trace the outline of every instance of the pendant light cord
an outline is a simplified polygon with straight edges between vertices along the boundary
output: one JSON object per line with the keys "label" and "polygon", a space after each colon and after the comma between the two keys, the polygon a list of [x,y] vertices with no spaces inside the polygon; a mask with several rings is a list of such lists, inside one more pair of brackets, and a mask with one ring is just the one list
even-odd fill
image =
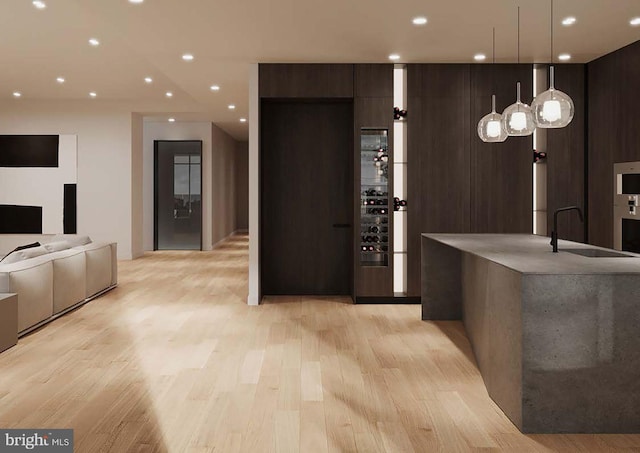
{"label": "pendant light cord", "polygon": [[492,63],[495,64],[495,26],[493,29],[493,35],[492,52]]}
{"label": "pendant light cord", "polygon": [[550,17],[551,21],[550,28],[551,34],[550,32],[551,38],[551,64],[553,64],[554,53],[553,52],[553,34],[554,30],[553,23],[553,0],[551,0],[551,8]]}
{"label": "pendant light cord", "polygon": [[[492,83],[492,90],[494,94],[495,92],[495,27],[493,27],[492,49],[492,69],[491,73]],[[492,97],[492,104],[493,108],[495,103]]]}
{"label": "pendant light cord", "polygon": [[520,6],[518,6],[517,11],[517,43],[518,49],[517,56],[518,64],[520,64]]}

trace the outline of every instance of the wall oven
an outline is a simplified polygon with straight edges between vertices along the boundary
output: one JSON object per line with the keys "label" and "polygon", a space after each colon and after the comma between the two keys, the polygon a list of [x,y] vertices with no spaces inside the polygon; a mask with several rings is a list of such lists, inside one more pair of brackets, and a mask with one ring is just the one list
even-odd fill
{"label": "wall oven", "polygon": [[614,164],[614,248],[618,250],[623,250],[633,252],[640,253],[640,162],[625,162]]}

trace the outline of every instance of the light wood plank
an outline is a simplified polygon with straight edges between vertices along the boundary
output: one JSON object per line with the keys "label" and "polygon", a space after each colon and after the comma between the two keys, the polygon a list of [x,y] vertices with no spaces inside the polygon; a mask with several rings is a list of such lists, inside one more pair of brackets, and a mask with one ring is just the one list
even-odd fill
{"label": "light wood plank", "polygon": [[318,453],[333,451],[388,452],[607,452],[640,451],[640,435],[522,435],[488,396],[460,322],[422,322],[419,305],[351,305],[344,297],[272,297],[259,307],[247,307],[247,236],[234,236],[212,252],[153,252],[135,261],[121,261],[118,288],[20,340],[18,345],[0,354],[0,425],[6,428],[74,428],[77,452],[267,452],[296,451]]}

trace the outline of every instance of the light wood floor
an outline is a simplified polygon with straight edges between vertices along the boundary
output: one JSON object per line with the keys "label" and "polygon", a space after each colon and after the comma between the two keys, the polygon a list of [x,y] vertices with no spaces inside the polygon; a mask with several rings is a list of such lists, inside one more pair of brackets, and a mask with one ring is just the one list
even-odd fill
{"label": "light wood floor", "polygon": [[17,346],[0,355],[0,428],[74,428],[77,452],[120,452],[137,451],[182,452],[349,452],[448,452],[483,451],[537,452],[640,451],[640,435],[521,435],[488,397],[460,322],[421,322],[419,306],[352,305],[338,298],[276,298],[258,307],[247,307],[247,236],[236,236],[214,252],[165,252],[148,254],[140,260],[120,263],[120,287],[22,340]]}

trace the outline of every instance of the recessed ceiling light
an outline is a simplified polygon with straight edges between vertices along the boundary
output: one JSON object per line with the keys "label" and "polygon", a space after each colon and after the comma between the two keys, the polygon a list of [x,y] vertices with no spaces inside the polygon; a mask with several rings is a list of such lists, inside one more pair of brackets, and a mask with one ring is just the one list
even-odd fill
{"label": "recessed ceiling light", "polygon": [[635,26],[636,26],[640,25],[640,17],[636,17],[630,20],[630,25]]}
{"label": "recessed ceiling light", "polygon": [[44,1],[36,0],[31,3],[38,9],[42,9],[46,8],[46,5]]}
{"label": "recessed ceiling light", "polygon": [[419,17],[415,17],[412,19],[412,23],[415,25],[425,25],[427,22],[427,18],[423,16],[417,16]]}
{"label": "recessed ceiling light", "polygon": [[479,61],[484,61],[486,59],[486,55],[484,54],[479,53],[479,54],[474,55],[474,60]]}
{"label": "recessed ceiling light", "polygon": [[575,24],[576,20],[576,18],[572,16],[568,16],[570,17],[567,17],[562,20],[562,24],[565,26],[569,26]]}
{"label": "recessed ceiling light", "polygon": [[63,77],[58,77],[57,76],[56,81],[61,84],[65,82],[65,78]]}
{"label": "recessed ceiling light", "polygon": [[100,44],[99,40],[95,38],[91,38],[90,40],[89,38],[89,44],[93,46],[98,46]]}
{"label": "recessed ceiling light", "polygon": [[194,58],[195,57],[191,54],[186,53],[188,54],[182,54],[182,59],[185,61],[192,61]]}
{"label": "recessed ceiling light", "polygon": [[246,123],[247,121],[247,119],[245,118],[240,118],[240,119],[239,121],[243,123]]}
{"label": "recessed ceiling light", "polygon": [[233,110],[237,107],[236,106],[232,104],[230,104],[229,106],[228,104],[228,109]]}
{"label": "recessed ceiling light", "polygon": [[570,60],[572,55],[564,53],[558,56],[559,60],[564,61]]}
{"label": "recessed ceiling light", "polygon": [[220,86],[216,85],[213,85],[209,88],[213,91],[218,91],[220,90]]}
{"label": "recessed ceiling light", "polygon": [[172,97],[173,95],[173,93],[171,92],[166,92],[166,97]]}
{"label": "recessed ceiling light", "polygon": [[175,118],[170,118],[169,117],[168,122],[175,122],[176,121]]}
{"label": "recessed ceiling light", "polygon": [[139,4],[144,2],[144,0],[129,0],[129,2],[135,4]]}
{"label": "recessed ceiling light", "polygon": [[91,92],[90,91],[89,96],[93,98],[97,97],[97,93],[95,92]]}
{"label": "recessed ceiling light", "polygon": [[13,92],[13,96],[17,98],[21,97],[21,93],[16,91],[17,92]]}
{"label": "recessed ceiling light", "polygon": [[145,77],[144,82],[145,80],[145,83],[149,84],[153,82],[153,79],[150,77]]}
{"label": "recessed ceiling light", "polygon": [[400,55],[396,54],[390,54],[388,57],[390,60],[395,61],[399,60],[400,59]]}

